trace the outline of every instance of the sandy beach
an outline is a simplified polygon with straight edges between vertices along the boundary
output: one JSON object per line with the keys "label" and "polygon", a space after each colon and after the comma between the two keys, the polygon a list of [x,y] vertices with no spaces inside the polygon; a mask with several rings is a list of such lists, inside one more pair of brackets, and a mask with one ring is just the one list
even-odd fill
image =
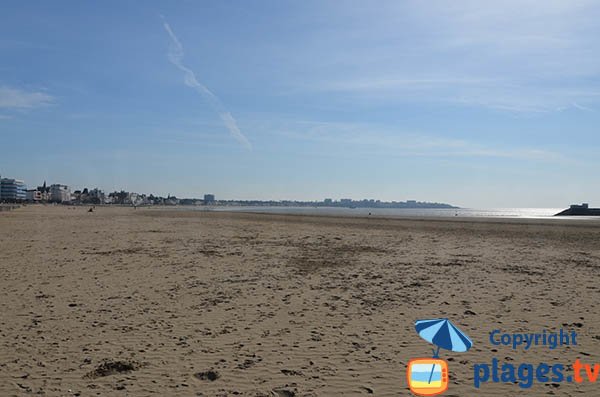
{"label": "sandy beach", "polygon": [[[473,339],[473,348],[465,353],[441,352],[441,357],[449,362],[451,382],[447,395],[523,396],[517,384],[487,383],[478,391],[473,387],[474,363],[489,363],[493,358],[518,363],[571,363],[578,358],[590,363],[600,362],[600,271],[600,223],[594,221],[386,219],[294,216],[177,210],[98,207],[92,214],[87,207],[28,206],[0,214],[0,396],[40,395],[55,396],[311,396],[410,395],[406,379],[406,363],[412,358],[431,356],[431,347],[414,330],[415,319],[448,317]],[[577,331],[579,345],[556,348],[540,347],[527,351],[489,344],[488,334],[496,328],[511,333],[561,329]],[[598,386],[590,383],[534,383],[526,395],[598,395]]]}

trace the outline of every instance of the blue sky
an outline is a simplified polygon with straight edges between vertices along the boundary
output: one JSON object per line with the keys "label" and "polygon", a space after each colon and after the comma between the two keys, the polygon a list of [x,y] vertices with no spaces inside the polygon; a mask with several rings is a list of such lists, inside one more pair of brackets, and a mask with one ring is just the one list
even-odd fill
{"label": "blue sky", "polygon": [[600,3],[588,1],[520,1],[488,2],[470,1],[172,1],[34,2],[4,1],[0,15],[0,175],[24,179],[31,187],[48,181],[80,188],[85,186],[194,197],[210,192],[219,198],[272,199],[375,198],[385,200],[430,200],[470,207],[562,207],[582,200],[599,205],[600,83]]}

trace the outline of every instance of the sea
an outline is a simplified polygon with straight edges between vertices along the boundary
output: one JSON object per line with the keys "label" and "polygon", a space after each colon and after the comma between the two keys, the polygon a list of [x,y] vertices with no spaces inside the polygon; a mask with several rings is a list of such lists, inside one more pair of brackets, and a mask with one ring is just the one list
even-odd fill
{"label": "sea", "polygon": [[424,218],[430,217],[495,218],[519,218],[542,219],[584,219],[600,221],[600,217],[570,216],[555,217],[554,215],[565,208],[499,208],[485,209],[463,208],[452,209],[440,208],[351,208],[329,207],[312,207],[248,206],[235,207],[212,207],[211,210],[218,211],[227,211],[261,213],[282,214],[313,215],[342,216],[356,216],[361,217],[372,216],[386,218],[403,218],[407,217]]}

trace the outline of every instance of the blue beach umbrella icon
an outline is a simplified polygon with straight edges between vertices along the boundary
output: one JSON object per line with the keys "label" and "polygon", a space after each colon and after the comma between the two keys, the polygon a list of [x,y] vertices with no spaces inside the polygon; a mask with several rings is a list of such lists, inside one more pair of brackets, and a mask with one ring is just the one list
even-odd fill
{"label": "blue beach umbrella icon", "polygon": [[[415,328],[421,338],[438,347],[437,350],[433,349],[433,357],[438,359],[440,348],[456,352],[465,352],[469,350],[473,344],[470,338],[458,328],[447,318],[438,319],[420,320],[415,322]],[[434,364],[429,379],[429,384],[435,368]]]}

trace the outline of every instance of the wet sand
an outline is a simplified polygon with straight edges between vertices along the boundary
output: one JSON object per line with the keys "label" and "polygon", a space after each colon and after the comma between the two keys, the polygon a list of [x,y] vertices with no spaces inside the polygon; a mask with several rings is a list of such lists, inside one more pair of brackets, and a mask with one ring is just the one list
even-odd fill
{"label": "wet sand", "polygon": [[[600,362],[600,291],[600,222],[567,221],[454,219],[399,219],[345,218],[99,207],[91,214],[84,208],[29,206],[0,214],[0,395],[95,396],[194,396],[387,396],[410,395],[405,376],[406,363],[412,358],[431,356],[431,347],[414,332],[413,322],[422,318],[448,317],[471,337],[475,345],[467,353],[440,352],[449,365],[451,381],[447,396],[596,395],[598,385],[537,383],[525,392],[515,384],[489,383],[476,390],[473,385],[473,365],[491,362],[492,358],[515,363],[572,363],[577,357],[589,363]],[[496,327],[511,333],[562,329],[578,332],[578,345],[551,350],[540,346],[528,352],[489,344],[488,333]]]}

